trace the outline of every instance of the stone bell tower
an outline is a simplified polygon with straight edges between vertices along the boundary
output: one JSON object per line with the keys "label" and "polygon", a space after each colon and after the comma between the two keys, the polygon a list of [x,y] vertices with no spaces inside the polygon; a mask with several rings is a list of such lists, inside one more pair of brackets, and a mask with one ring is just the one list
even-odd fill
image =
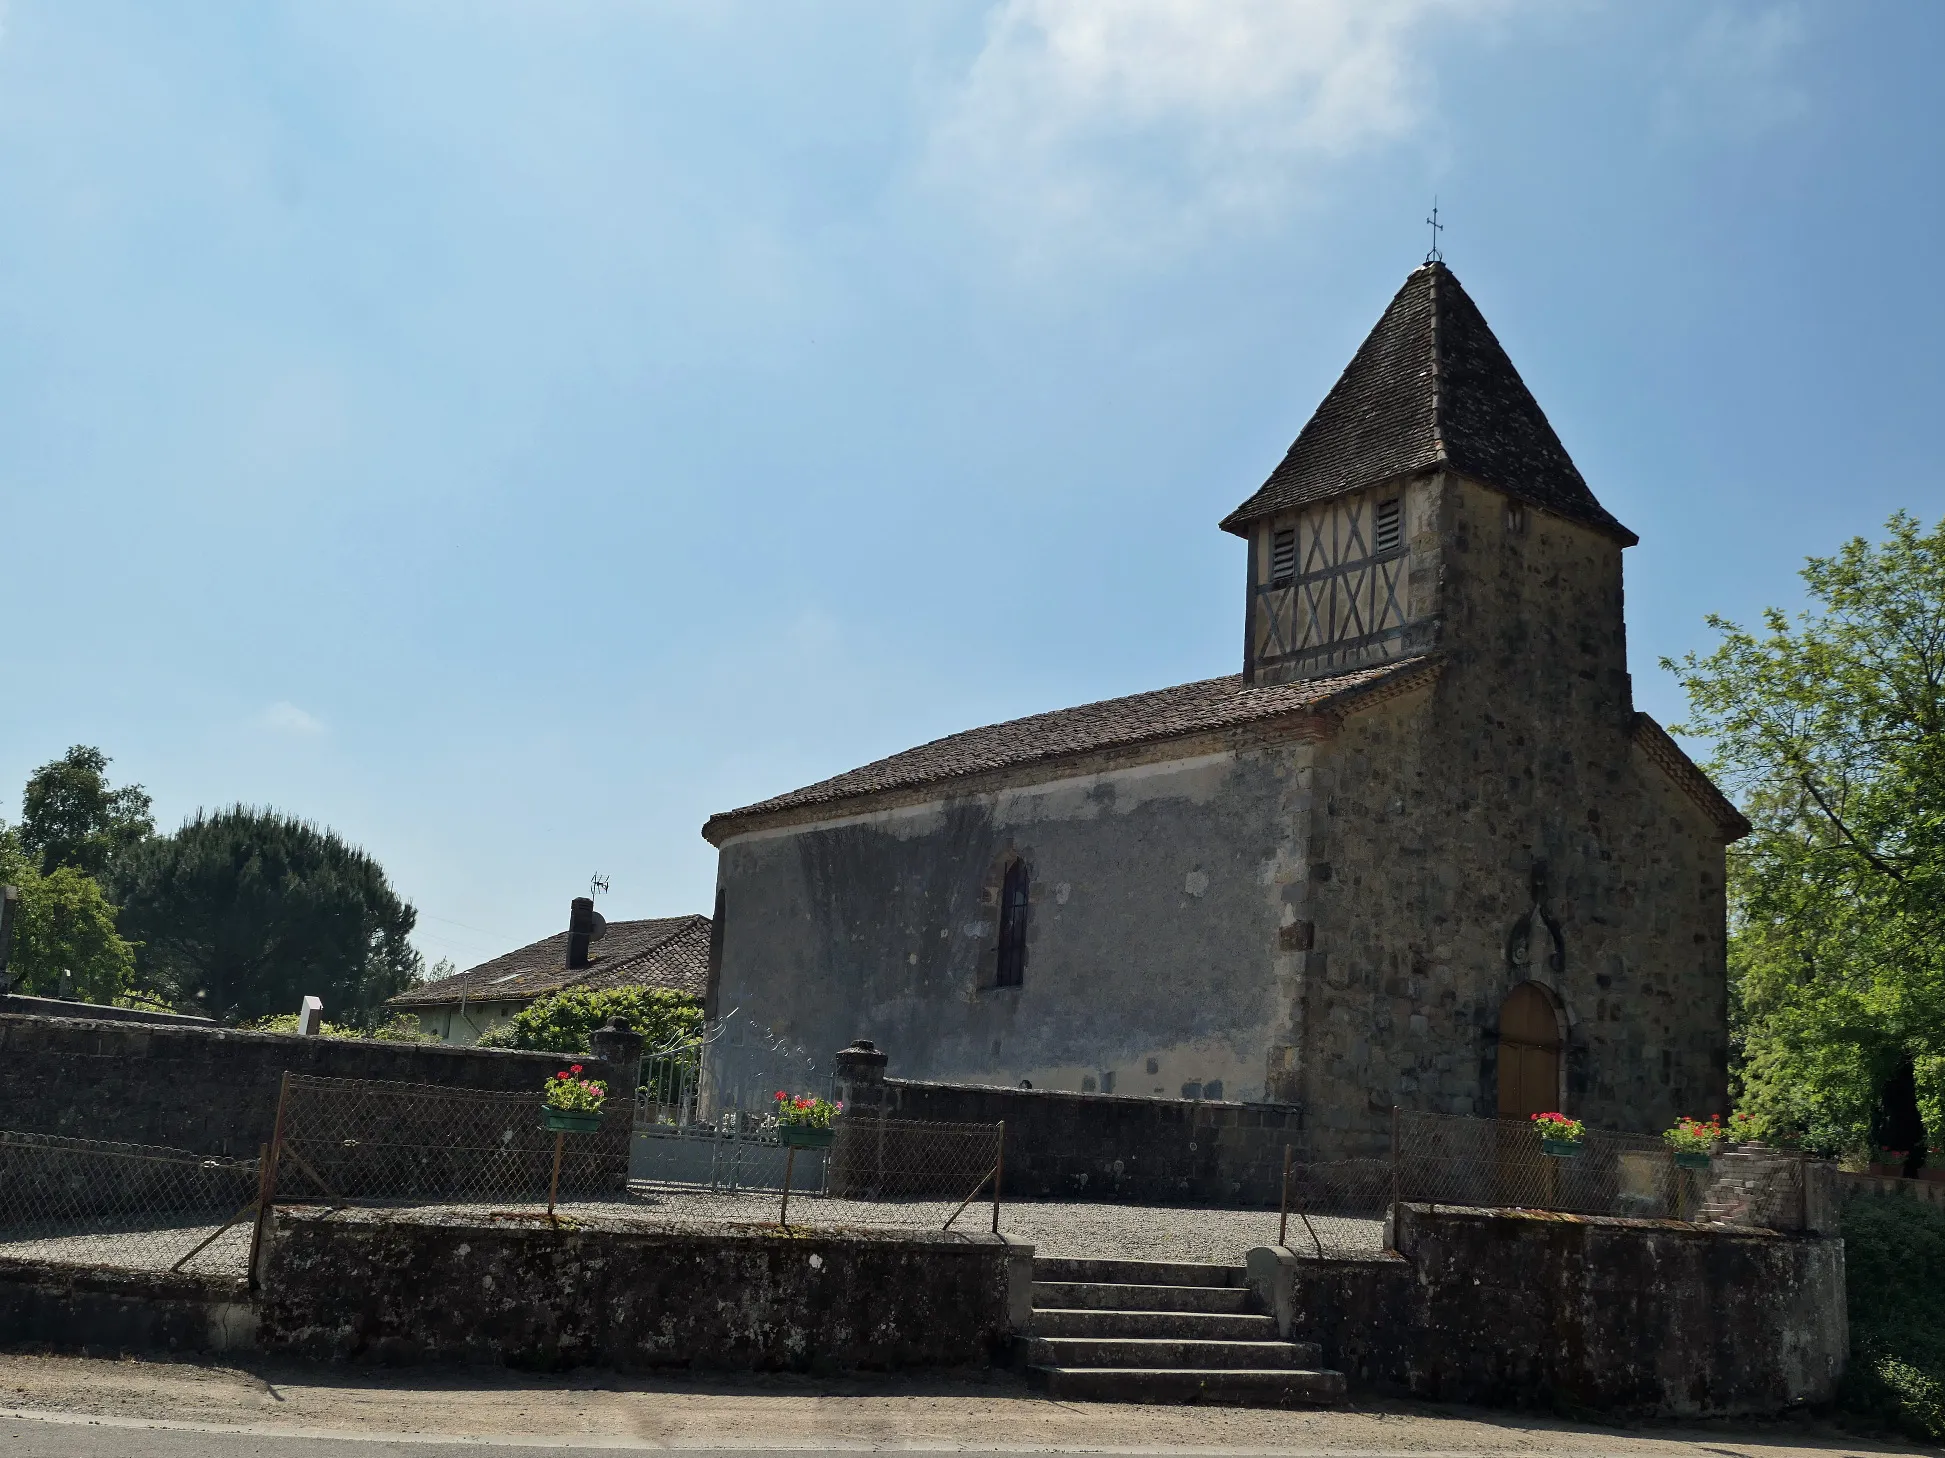
{"label": "stone bell tower", "polygon": [[[1479,311],[1450,270],[1434,260],[1413,271],[1280,463],[1259,490],[1221,523],[1249,543],[1243,679],[1257,685],[1320,677],[1457,645],[1451,595],[1455,572],[1494,573],[1505,541],[1519,557],[1532,512],[1590,531],[1605,547],[1614,590],[1614,633],[1620,634],[1620,550],[1638,539],[1598,503]],[[1496,533],[1480,533],[1475,518],[1495,517]],[[1496,500],[1465,503],[1465,495],[1483,491]]]}

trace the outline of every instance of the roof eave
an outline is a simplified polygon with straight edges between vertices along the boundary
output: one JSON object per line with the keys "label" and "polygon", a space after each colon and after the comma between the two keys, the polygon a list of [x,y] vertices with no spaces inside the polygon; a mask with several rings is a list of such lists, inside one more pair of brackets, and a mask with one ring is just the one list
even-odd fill
{"label": "roof eave", "polygon": [[1204,742],[1213,748],[1300,738],[1325,739],[1335,732],[1345,716],[1430,683],[1444,667],[1440,656],[1433,652],[1400,667],[1404,670],[1345,688],[1311,704],[1236,724],[1164,732],[1082,750],[1062,752],[905,785],[876,787],[817,801],[762,810],[740,810],[713,814],[701,828],[702,837],[719,850],[731,838],[772,829],[821,823],[879,810],[929,803],[1026,782],[1058,778],[1131,760],[1148,761],[1158,749]]}

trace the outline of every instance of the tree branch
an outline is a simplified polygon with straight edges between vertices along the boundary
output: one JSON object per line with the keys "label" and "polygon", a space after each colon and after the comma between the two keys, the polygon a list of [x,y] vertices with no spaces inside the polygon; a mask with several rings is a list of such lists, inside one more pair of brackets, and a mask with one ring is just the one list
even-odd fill
{"label": "tree branch", "polygon": [[1829,805],[1807,772],[1803,772],[1799,774],[1799,781],[1816,802],[1818,806],[1851,846],[1874,868],[1901,884],[1905,883],[1906,877],[1886,862],[1860,840]]}

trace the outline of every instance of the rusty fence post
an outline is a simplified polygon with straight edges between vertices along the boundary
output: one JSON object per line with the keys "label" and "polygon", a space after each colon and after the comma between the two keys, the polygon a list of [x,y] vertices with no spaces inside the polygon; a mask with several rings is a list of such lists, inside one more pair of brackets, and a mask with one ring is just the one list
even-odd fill
{"label": "rusty fence post", "polygon": [[1004,1120],[997,1124],[996,1151],[996,1160],[993,1179],[992,1233],[997,1234],[999,1229],[1001,1202],[1001,1188],[1004,1164]]}
{"label": "rusty fence post", "polygon": [[1397,1228],[1399,1217],[1400,1185],[1400,1118],[1399,1107],[1394,1104],[1391,1111],[1391,1249],[1396,1249]]}
{"label": "rusty fence post", "polygon": [[266,1152],[260,1145],[260,1165],[256,1223],[253,1228],[248,1260],[248,1286],[252,1291],[260,1289],[260,1260],[274,1204],[277,1171],[283,1144],[285,1119],[289,1088],[290,1073],[287,1068],[282,1075],[271,1141]]}
{"label": "rusty fence post", "polygon": [[1289,1209],[1289,1184],[1292,1160],[1292,1146],[1286,1142],[1284,1147],[1280,1198],[1279,1247],[1287,1245],[1287,1224]]}
{"label": "rusty fence post", "polygon": [[783,1183],[779,1226],[787,1230],[788,1226],[788,1208],[794,1169],[794,1158],[796,1146],[793,1144],[787,1147],[786,1160]]}

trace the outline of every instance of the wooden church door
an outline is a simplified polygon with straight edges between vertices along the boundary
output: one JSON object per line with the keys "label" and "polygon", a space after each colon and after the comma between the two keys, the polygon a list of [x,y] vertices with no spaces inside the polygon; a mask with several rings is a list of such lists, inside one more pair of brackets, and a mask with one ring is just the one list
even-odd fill
{"label": "wooden church door", "polygon": [[1499,1021],[1498,1064],[1498,1117],[1503,1120],[1519,1122],[1499,1125],[1497,1136],[1496,1203],[1512,1206],[1557,1204],[1558,1162],[1544,1157],[1529,1126],[1530,1115],[1559,1110],[1562,1040],[1552,998],[1542,987],[1528,981],[1515,987],[1502,1004]]}
{"label": "wooden church door", "polygon": [[1500,1011],[1498,1055],[1498,1117],[1526,1120],[1533,1114],[1558,1110],[1560,1103],[1560,1066],[1562,1043],[1558,1021],[1550,996],[1539,986],[1530,982],[1515,987],[1505,1000]]}

